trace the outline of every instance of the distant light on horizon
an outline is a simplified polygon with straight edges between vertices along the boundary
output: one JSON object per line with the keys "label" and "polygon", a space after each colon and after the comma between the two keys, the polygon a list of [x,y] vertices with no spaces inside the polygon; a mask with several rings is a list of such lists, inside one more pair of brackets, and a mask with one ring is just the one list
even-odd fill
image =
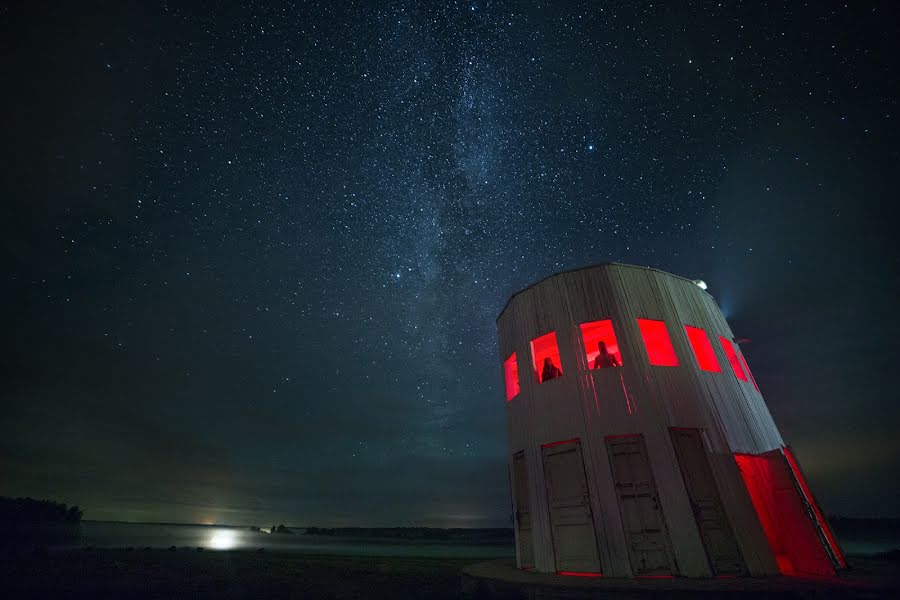
{"label": "distant light on horizon", "polygon": [[211,549],[225,550],[234,548],[237,544],[235,531],[231,530],[217,530],[212,535],[208,543]]}

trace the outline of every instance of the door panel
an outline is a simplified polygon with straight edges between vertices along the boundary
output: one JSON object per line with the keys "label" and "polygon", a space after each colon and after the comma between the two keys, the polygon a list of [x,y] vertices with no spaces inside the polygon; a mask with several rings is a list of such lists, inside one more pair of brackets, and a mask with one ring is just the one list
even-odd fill
{"label": "door panel", "polygon": [[516,515],[517,537],[519,548],[520,568],[534,568],[533,538],[528,481],[527,465],[523,451],[515,454],[513,460],[514,496]]}
{"label": "door panel", "polygon": [[574,441],[542,447],[546,486],[557,571],[601,572],[593,519],[590,507],[589,489],[586,481],[580,440]]}
{"label": "door panel", "polygon": [[740,551],[724,510],[708,460],[700,429],[671,429],[673,443],[698,528],[705,547],[710,566],[714,575],[733,574],[741,574],[746,571]]}
{"label": "door panel", "polygon": [[633,570],[638,575],[672,574],[674,562],[666,530],[642,435],[607,438],[607,447]]}
{"label": "door panel", "polygon": [[773,450],[757,455],[735,454],[736,461],[761,524],[781,572],[786,575],[807,574],[834,576],[834,567],[819,534],[814,517],[800,494],[800,490],[781,450]]}

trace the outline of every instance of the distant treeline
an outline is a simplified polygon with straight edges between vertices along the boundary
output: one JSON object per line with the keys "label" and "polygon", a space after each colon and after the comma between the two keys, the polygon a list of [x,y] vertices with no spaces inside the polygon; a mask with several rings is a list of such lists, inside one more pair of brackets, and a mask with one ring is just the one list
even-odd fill
{"label": "distant treeline", "polygon": [[482,540],[510,541],[514,539],[513,529],[507,528],[447,528],[413,527],[378,528],[356,527],[331,528],[307,527],[305,533],[309,535],[320,535],[354,537],[387,538],[441,540],[477,539]]}
{"label": "distant treeline", "polygon": [[31,498],[14,498],[0,497],[0,523],[10,524],[15,523],[63,523],[74,524],[79,523],[82,517],[82,512],[78,506],[69,507],[65,504],[47,500],[38,500]]}

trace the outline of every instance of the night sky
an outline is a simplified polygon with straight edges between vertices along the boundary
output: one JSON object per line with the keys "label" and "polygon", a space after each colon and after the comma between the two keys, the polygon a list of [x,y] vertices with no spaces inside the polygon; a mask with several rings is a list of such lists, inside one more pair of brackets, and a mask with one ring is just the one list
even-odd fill
{"label": "night sky", "polygon": [[900,516],[900,399],[896,390],[900,284],[895,204],[898,182],[898,9],[891,3],[813,3],[600,3],[314,3],[292,6],[93,5],[18,3],[0,5],[0,162],[3,350],[0,362],[0,495],[51,498],[82,506],[87,518],[256,524],[510,526],[504,412],[495,320],[510,294],[551,272],[611,260],[656,267],[707,282],[739,337],[753,338],[744,351],[785,439],[793,445],[826,512],[862,516]]}

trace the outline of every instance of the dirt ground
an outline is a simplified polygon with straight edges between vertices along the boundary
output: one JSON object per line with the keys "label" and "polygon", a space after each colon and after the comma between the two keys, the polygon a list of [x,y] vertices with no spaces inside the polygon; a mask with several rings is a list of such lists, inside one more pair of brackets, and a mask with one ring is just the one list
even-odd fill
{"label": "dirt ground", "polygon": [[459,598],[459,570],[474,559],[397,558],[321,556],[251,551],[216,551],[137,549],[133,550],[77,550],[42,554],[20,553],[0,556],[0,597],[10,600],[84,598],[98,599],[127,598],[152,599],[188,598],[192,600],[252,598],[280,599],[285,598],[324,599],[387,598],[397,599],[416,598]]}
{"label": "dirt ground", "polygon": [[[116,549],[10,553],[0,556],[0,600],[49,599],[189,599],[193,600],[254,598],[277,599],[453,599],[471,595],[471,590],[461,590],[461,568],[484,559],[342,556],[250,551],[198,551],[192,548],[180,548],[174,551],[162,549]],[[830,586],[799,592],[787,587],[780,596],[812,598],[900,598],[900,559],[892,556],[879,559],[851,559],[852,569],[840,577],[844,585],[836,589]],[[734,581],[718,591],[725,597],[768,597],[763,580]],[[661,584],[654,597],[687,598],[704,589],[701,582],[685,580]],[[604,597],[637,597],[628,586],[631,580],[621,580],[622,589],[606,589]],[[542,592],[542,597],[569,596],[552,587]],[[519,586],[510,597],[527,597],[529,586]],[[607,579],[603,587],[616,583]],[[718,595],[706,593],[697,596],[709,597]],[[639,597],[647,597],[645,589]]]}

